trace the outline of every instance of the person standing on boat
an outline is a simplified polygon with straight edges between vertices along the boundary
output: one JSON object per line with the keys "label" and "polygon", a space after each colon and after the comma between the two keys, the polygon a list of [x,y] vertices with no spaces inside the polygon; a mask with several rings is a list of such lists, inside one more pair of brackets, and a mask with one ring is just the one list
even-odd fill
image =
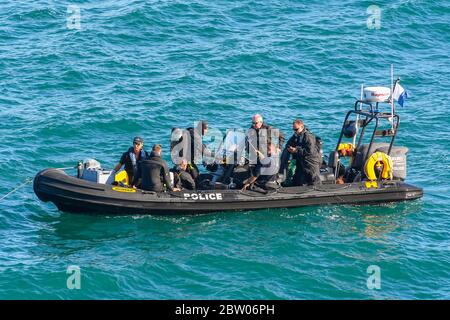
{"label": "person standing on boat", "polygon": [[296,161],[296,168],[293,180],[293,185],[297,186],[304,185],[311,185],[320,184],[320,173],[321,157],[319,148],[317,144],[316,138],[304,125],[303,121],[297,118],[293,123],[292,127],[294,131],[293,136],[289,139],[283,152],[281,158],[282,165],[281,166],[280,171],[284,170],[291,155]]}
{"label": "person standing on boat", "polygon": [[125,166],[125,170],[128,176],[130,186],[134,186],[137,182],[136,178],[138,171],[139,163],[148,156],[148,153],[143,149],[144,141],[141,137],[138,136],[133,138],[133,147],[130,147],[127,151],[123,153],[119,162],[114,169],[115,172],[118,172],[123,165]]}
{"label": "person standing on boat", "polygon": [[[269,149],[269,145],[274,144],[275,149],[281,149],[285,139],[283,134],[279,130],[274,128],[271,126],[264,123],[263,118],[260,114],[255,114],[252,118],[252,125],[249,129],[247,133],[246,142],[246,152],[248,155],[249,165],[250,171],[253,176],[255,175],[255,170],[257,166],[261,166],[262,155],[267,155]],[[272,141],[273,138],[277,138],[279,141]]]}
{"label": "person standing on boat", "polygon": [[141,189],[149,191],[162,192],[166,190],[173,191],[178,191],[178,188],[172,188],[170,179],[169,170],[168,166],[166,161],[162,159],[162,148],[160,144],[155,144],[152,149],[150,156],[142,161],[138,175],[139,182],[141,183]]}
{"label": "person standing on boat", "polygon": [[208,122],[204,120],[198,122],[196,127],[187,128],[191,138],[190,143],[190,149],[191,151],[189,164],[192,168],[192,175],[196,181],[199,174],[199,170],[196,163],[204,163],[203,157],[214,157],[213,153],[203,142],[203,137],[207,134],[208,130]]}
{"label": "person standing on boat", "polygon": [[171,147],[171,151],[172,161],[177,165],[181,164],[182,159],[187,159],[189,165],[192,169],[191,174],[196,182],[199,174],[199,170],[197,164],[201,163],[205,164],[204,157],[213,158],[214,154],[203,142],[203,137],[208,133],[208,122],[204,120],[201,121],[197,122],[195,127],[190,127],[185,129],[175,128],[172,130],[172,134]]}

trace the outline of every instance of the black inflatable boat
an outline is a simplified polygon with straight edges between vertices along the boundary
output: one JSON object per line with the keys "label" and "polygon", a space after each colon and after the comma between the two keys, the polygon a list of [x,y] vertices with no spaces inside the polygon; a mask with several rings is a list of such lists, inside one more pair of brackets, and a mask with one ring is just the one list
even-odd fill
{"label": "black inflatable boat", "polygon": [[115,214],[158,214],[162,215],[179,214],[194,214],[218,211],[230,211],[272,208],[286,208],[312,205],[335,204],[361,204],[382,203],[416,199],[422,197],[422,189],[398,181],[383,182],[376,188],[367,189],[364,182],[339,185],[333,184],[325,184],[315,187],[287,187],[269,192],[230,190],[220,190],[188,191],[157,193],[102,184],[86,181],[67,175],[64,171],[55,169],[49,169],[39,172],[34,180],[34,191],[41,201],[52,201],[60,211]]}
{"label": "black inflatable boat", "polygon": [[[273,208],[288,208],[313,205],[336,204],[365,204],[384,203],[422,198],[423,190],[404,182],[406,178],[406,158],[408,148],[393,146],[400,122],[399,116],[393,112],[384,113],[379,111],[379,101],[357,100],[353,108],[346,115],[335,150],[331,152],[321,169],[321,185],[313,186],[281,187],[273,188],[269,191],[258,189],[244,191],[234,188],[226,188],[233,184],[230,176],[224,177],[220,188],[212,187],[203,190],[156,193],[122,186],[115,186],[105,181],[97,183],[75,176],[69,176],[65,171],[57,169],[47,169],[38,173],[34,180],[34,191],[40,200],[53,202],[61,211],[112,214],[157,214],[161,215],[180,214],[195,214],[219,211],[231,211]],[[378,94],[369,90],[370,94],[377,99]],[[383,139],[383,143],[375,143],[374,139]],[[345,144],[343,139],[353,139]],[[365,134],[371,130],[373,134]]]}

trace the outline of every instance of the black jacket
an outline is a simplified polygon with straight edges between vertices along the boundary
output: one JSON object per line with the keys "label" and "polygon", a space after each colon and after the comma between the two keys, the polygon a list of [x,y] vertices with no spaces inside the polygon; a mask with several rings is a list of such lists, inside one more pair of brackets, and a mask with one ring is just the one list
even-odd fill
{"label": "black jacket", "polygon": [[[263,144],[267,147],[269,143],[275,143],[275,141],[272,141],[272,130],[277,130],[270,125],[262,124],[261,128],[257,129],[250,127],[247,133],[246,140],[246,150],[247,154],[252,155],[256,153],[250,145],[252,142],[253,147],[267,155],[267,150],[262,150]],[[278,148],[282,149],[285,139],[284,135],[279,129],[278,144]],[[257,164],[261,163],[260,162],[259,155],[257,153],[256,155]],[[249,160],[254,160],[253,158]]]}
{"label": "black jacket", "polygon": [[130,154],[134,154],[134,148],[130,147],[127,151],[123,153],[121,157],[120,162],[124,167],[125,171],[126,171],[129,178],[130,183],[133,184],[137,181],[138,169],[141,161],[146,158],[148,157],[148,153],[142,149],[141,152],[139,159],[135,159],[137,160],[135,165],[133,165]]}
{"label": "black jacket", "polygon": [[195,180],[193,176],[193,172],[192,168],[188,167],[187,170],[183,170],[178,166],[175,167],[170,170],[174,173],[174,186],[181,189],[193,190],[197,189],[196,188]]}
{"label": "black jacket", "polygon": [[159,192],[164,191],[163,183],[165,184],[168,190],[172,190],[171,185],[168,166],[165,160],[162,159],[161,156],[157,155],[152,152],[149,157],[141,162],[139,173],[139,177],[141,180],[141,188],[144,190]]}
{"label": "black jacket", "polygon": [[296,148],[296,152],[293,156],[297,161],[298,165],[306,169],[319,169],[321,162],[321,156],[316,144],[316,138],[309,130],[305,129],[300,135],[295,134],[290,138],[286,144],[286,148],[291,146]]}
{"label": "black jacket", "polygon": [[[203,162],[203,156],[210,157],[214,157],[214,153],[210,150],[207,147],[202,141],[203,137],[201,133],[201,128],[197,129],[198,134],[195,134],[195,128],[191,127],[184,130],[186,130],[181,138],[177,141],[171,141],[171,152],[172,156],[180,159],[183,158],[192,164],[196,164],[195,160],[199,163]],[[183,150],[187,151],[187,154],[183,154]],[[174,149],[176,145],[178,152]]]}
{"label": "black jacket", "polygon": [[210,150],[207,147],[202,141],[203,135],[201,134],[202,130],[200,125],[200,128],[197,128],[197,133],[199,134],[195,134],[195,128],[191,127],[187,129],[190,135],[191,141],[190,139],[191,147],[191,159],[187,159],[191,164],[195,164],[197,159],[197,163],[204,161],[203,158],[204,156],[209,157],[214,157],[214,153]]}

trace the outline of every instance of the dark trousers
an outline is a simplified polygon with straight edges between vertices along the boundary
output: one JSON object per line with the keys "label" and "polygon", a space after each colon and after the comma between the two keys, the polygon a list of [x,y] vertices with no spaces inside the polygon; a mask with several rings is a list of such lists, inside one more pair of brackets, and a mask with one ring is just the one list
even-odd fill
{"label": "dark trousers", "polygon": [[195,182],[192,176],[192,175],[185,171],[181,171],[178,175],[179,180],[179,184],[176,186],[189,190],[195,190],[196,186]]}
{"label": "dark trousers", "polygon": [[291,155],[288,151],[286,147],[282,152],[280,160],[280,164],[279,173],[281,174],[285,174],[285,171],[288,165],[289,160]]}
{"label": "dark trousers", "polygon": [[[296,160],[296,168],[295,173],[293,179],[293,185],[296,186],[321,184],[320,177],[320,163],[316,166],[309,166],[301,165],[301,160]],[[286,174],[286,171],[291,154],[288,151],[286,147],[281,154],[279,174]]]}
{"label": "dark trousers", "polygon": [[190,173],[190,174],[194,180],[195,181],[197,182],[199,174],[199,170],[197,165],[195,163],[191,163],[190,165],[192,168],[189,173]]}
{"label": "dark trousers", "polygon": [[317,170],[314,168],[303,167],[299,165],[297,165],[294,177],[293,178],[293,185],[295,186],[310,185],[316,185],[321,183],[319,173],[319,168],[317,168]]}

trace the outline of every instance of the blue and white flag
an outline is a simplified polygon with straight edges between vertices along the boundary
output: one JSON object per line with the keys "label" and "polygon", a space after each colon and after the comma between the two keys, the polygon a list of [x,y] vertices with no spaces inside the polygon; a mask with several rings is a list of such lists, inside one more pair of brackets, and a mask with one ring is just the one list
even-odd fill
{"label": "blue and white flag", "polygon": [[399,105],[403,107],[404,102],[408,96],[408,94],[406,90],[397,82],[394,87],[393,96],[393,98],[397,101]]}

